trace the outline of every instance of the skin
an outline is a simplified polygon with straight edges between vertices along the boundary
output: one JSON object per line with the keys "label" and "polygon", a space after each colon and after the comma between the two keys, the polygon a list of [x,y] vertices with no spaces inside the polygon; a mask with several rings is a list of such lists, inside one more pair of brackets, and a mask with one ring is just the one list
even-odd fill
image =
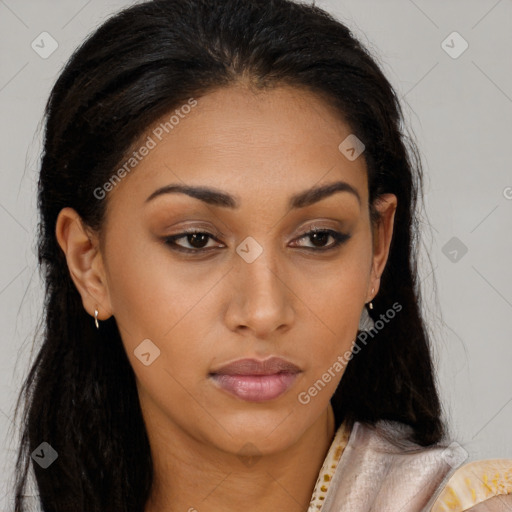
{"label": "skin", "polygon": [[[115,316],[135,376],[154,463],[155,483],[145,512],[182,511],[214,512],[280,510],[293,512],[306,511],[319,471],[334,435],[334,418],[330,400],[344,372],[340,371],[306,406],[298,402],[298,394],[308,389],[354,343],[363,306],[377,295],[392,236],[397,197],[388,193],[376,204],[383,217],[372,233],[368,208],[368,190],[364,156],[350,162],[337,147],[352,132],[329,105],[310,92],[285,86],[256,93],[242,83],[199,97],[197,106],[109,193],[106,222],[100,235],[85,227],[74,209],[61,210],[55,231],[85,308],[93,316],[97,307],[100,321]],[[265,359],[275,354],[298,365],[302,371],[288,392],[268,402],[247,402],[218,389],[207,375],[212,369],[244,357]],[[210,205],[184,194],[164,194],[146,203],[146,199],[154,190],[172,183],[215,187],[238,198],[239,209]],[[358,191],[362,203],[351,192],[338,192],[304,208],[290,210],[287,202],[293,194],[342,179]],[[187,227],[195,227],[214,236],[201,242],[185,236],[175,242],[185,248],[213,248],[203,257],[174,252],[162,239],[180,233]],[[307,234],[313,225],[351,235],[337,248],[321,252],[335,242],[331,235],[317,241]],[[160,356],[146,367],[133,352],[147,338],[160,349]],[[250,235],[264,251],[250,264],[235,249]],[[244,464],[239,456],[248,442],[260,457],[254,465]],[[141,141],[153,132],[151,126]]]}

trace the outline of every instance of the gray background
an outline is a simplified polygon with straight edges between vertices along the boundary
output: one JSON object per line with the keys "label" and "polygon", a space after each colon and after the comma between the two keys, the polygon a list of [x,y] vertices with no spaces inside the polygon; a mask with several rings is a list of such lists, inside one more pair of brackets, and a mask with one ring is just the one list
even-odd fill
{"label": "gray background", "polygon": [[[441,392],[453,439],[467,451],[469,459],[512,457],[512,268],[512,176],[510,159],[512,115],[512,0],[388,0],[324,0],[316,3],[344,21],[375,55],[403,101],[407,124],[412,128],[421,151],[426,176],[420,275],[424,292],[424,310],[433,337]],[[18,427],[12,423],[14,401],[31,357],[34,331],[41,312],[42,296],[35,255],[35,236],[37,223],[35,190],[40,151],[41,123],[44,104],[60,69],[81,40],[112,13],[132,1],[76,0],[0,0],[0,39],[1,43],[0,102],[2,117],[0,143],[0,231],[2,239],[0,262],[0,320],[3,356],[0,362],[0,495],[10,490]],[[58,48],[44,60],[31,46],[33,40],[42,47],[40,33],[47,32],[58,42]],[[0,511],[7,508],[7,498],[2,498]],[[465,40],[469,47],[459,56]],[[51,48],[46,38],[45,49]]]}

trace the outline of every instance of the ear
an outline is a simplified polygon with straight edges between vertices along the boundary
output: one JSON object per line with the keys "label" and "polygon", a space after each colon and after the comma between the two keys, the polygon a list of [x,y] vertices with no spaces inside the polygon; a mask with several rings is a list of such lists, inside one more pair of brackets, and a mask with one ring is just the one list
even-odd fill
{"label": "ear", "polygon": [[65,207],[59,213],[56,224],[56,238],[66,257],[68,268],[72,279],[81,296],[84,308],[90,315],[94,317],[94,310],[98,309],[98,319],[104,320],[111,316],[111,305],[102,257],[99,247],[99,241],[97,236],[92,230],[85,227],[80,216],[73,208]]}
{"label": "ear", "polygon": [[380,284],[380,278],[384,270],[388,257],[392,238],[395,213],[397,205],[397,197],[393,194],[383,194],[376,199],[375,206],[380,214],[380,219],[376,227],[373,232],[374,247],[370,282],[368,292],[369,302],[377,295]]}

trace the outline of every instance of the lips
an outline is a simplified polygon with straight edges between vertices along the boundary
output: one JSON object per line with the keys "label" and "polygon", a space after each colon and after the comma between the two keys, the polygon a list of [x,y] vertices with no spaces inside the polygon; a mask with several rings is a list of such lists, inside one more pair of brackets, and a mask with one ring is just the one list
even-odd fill
{"label": "lips", "polygon": [[252,402],[260,402],[274,399],[286,392],[292,385],[298,375],[301,371],[299,367],[288,361],[277,357],[273,357],[263,361],[252,359],[242,359],[221,367],[211,372],[210,377],[219,388],[240,399]]}
{"label": "lips", "polygon": [[229,364],[211,372],[212,374],[231,375],[269,375],[276,374],[281,372],[294,373],[300,372],[300,368],[287,360],[277,357],[272,357],[263,361],[255,359],[242,359]]}

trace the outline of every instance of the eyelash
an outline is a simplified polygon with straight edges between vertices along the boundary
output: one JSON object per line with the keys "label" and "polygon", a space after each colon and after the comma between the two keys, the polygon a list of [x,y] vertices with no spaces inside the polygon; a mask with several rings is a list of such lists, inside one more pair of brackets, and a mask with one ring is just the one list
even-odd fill
{"label": "eyelash", "polygon": [[[196,255],[203,254],[217,248],[190,249],[182,247],[176,244],[176,240],[195,234],[202,234],[207,236],[211,239],[216,240],[215,236],[206,231],[191,229],[190,230],[186,230],[178,234],[166,237],[163,239],[166,244],[170,246],[171,250]],[[313,229],[300,236],[298,240],[309,237],[317,233],[327,233],[335,240],[328,248],[301,247],[304,249],[316,252],[327,252],[336,249],[350,238],[350,235],[346,234],[330,229],[313,227]]]}

